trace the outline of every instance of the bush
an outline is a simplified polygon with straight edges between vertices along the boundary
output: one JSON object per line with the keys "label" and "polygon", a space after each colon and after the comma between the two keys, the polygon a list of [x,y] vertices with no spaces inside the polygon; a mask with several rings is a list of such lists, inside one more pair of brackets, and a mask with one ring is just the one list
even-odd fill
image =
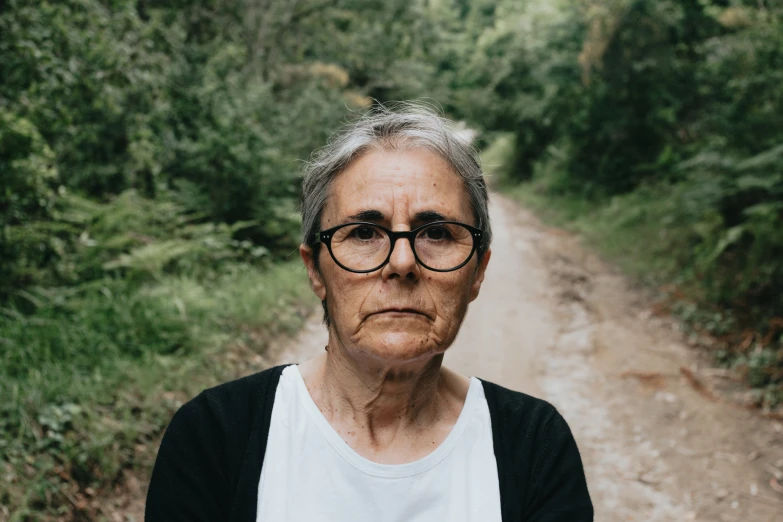
{"label": "bush", "polygon": [[161,432],[178,402],[203,388],[249,369],[213,353],[240,351],[254,360],[272,335],[292,333],[311,304],[304,272],[277,265],[297,250],[299,222],[297,212],[300,164],[351,111],[371,105],[368,95],[382,99],[406,97],[430,91],[442,38],[439,13],[450,8],[405,0],[358,2],[208,0],[163,2],[156,0],[10,0],[0,3],[0,405],[0,518],[94,518],[88,486],[103,494],[121,478],[122,469],[147,470],[153,455],[142,452]]}
{"label": "bush", "polygon": [[[705,318],[720,313],[732,319],[733,335],[719,337],[743,359],[750,338],[763,350],[781,351],[780,328],[783,306],[783,122],[778,116],[783,110],[783,12],[780,5],[747,1],[697,0],[680,1],[619,0],[610,2],[500,3],[480,34],[473,61],[477,68],[463,79],[476,90],[483,82],[493,109],[472,114],[488,128],[513,133],[514,149],[508,161],[514,168],[509,178],[532,181],[530,189],[559,200],[562,211],[599,239],[604,249],[652,272],[651,279],[668,280],[686,288],[688,296],[706,310]],[[767,384],[783,383],[779,370],[766,373]],[[769,357],[762,359],[779,369],[781,362]]]}

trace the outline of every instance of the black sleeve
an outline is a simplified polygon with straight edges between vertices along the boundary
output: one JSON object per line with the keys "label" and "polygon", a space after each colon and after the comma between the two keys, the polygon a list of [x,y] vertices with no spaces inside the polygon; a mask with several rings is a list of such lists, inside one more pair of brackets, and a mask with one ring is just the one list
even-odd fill
{"label": "black sleeve", "polygon": [[492,422],[493,442],[498,472],[502,517],[504,522],[593,522],[593,510],[577,445],[566,422],[553,406],[545,401],[483,380],[484,388]]}
{"label": "black sleeve", "polygon": [[148,491],[145,515],[145,522],[217,522],[228,519],[229,487],[224,466],[224,460],[216,449],[220,447],[220,426],[213,417],[206,397],[203,393],[183,406],[174,416],[165,433],[157,457]]}
{"label": "black sleeve", "polygon": [[245,522],[256,518],[257,490],[265,453],[275,395],[280,376],[285,366],[278,366],[207,390],[186,404],[175,414],[164,435],[153,471],[147,497],[145,522]]}
{"label": "black sleeve", "polygon": [[576,442],[565,420],[554,408],[550,407],[547,417],[542,424],[531,480],[531,495],[524,519],[528,522],[592,522],[594,517],[593,509],[588,490],[582,463]]}

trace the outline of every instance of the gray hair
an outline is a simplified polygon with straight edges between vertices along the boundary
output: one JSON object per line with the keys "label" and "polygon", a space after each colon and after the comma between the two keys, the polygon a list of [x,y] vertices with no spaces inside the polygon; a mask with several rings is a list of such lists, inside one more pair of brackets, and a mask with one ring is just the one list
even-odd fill
{"label": "gray hair", "polygon": [[[314,152],[304,167],[300,208],[302,215],[302,238],[304,244],[311,244],[311,237],[320,230],[321,221],[332,181],[354,161],[369,150],[401,150],[420,147],[428,149],[442,158],[463,181],[475,219],[475,226],[485,232],[478,250],[480,260],[489,247],[491,240],[488,192],[477,150],[470,139],[451,121],[443,117],[430,106],[420,102],[399,102],[391,105],[377,105],[356,120],[348,123],[332,136],[324,147]],[[325,321],[328,326],[328,317],[324,303]]]}

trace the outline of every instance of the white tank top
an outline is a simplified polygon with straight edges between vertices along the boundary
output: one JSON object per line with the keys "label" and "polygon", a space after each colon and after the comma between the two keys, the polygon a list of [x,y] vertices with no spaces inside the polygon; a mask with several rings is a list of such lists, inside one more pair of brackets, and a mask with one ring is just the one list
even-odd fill
{"label": "white tank top", "polygon": [[312,399],[297,366],[288,366],[282,373],[275,396],[268,441],[258,491],[257,522],[429,522],[438,521],[461,522],[501,522],[500,498],[489,411],[481,382],[473,377],[462,411],[450,434],[432,453],[416,461],[398,465],[379,464],[362,457],[351,448],[330,425]]}

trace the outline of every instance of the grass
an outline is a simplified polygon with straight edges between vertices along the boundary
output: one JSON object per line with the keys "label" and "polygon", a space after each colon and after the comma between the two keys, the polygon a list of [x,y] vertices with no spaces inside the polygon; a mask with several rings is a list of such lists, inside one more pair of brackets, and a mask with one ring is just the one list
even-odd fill
{"label": "grass", "polygon": [[210,278],[165,275],[137,286],[119,279],[101,279],[80,287],[32,290],[25,294],[28,307],[34,307],[33,313],[2,309],[0,314],[0,520],[48,520],[66,516],[92,517],[96,508],[90,500],[118,483],[125,469],[146,474],[154,463],[154,445],[177,407],[204,388],[248,372],[251,365],[225,356],[227,352],[242,346],[241,358],[257,358],[271,339],[295,332],[316,303],[299,263],[275,265],[266,270],[236,262]]}

